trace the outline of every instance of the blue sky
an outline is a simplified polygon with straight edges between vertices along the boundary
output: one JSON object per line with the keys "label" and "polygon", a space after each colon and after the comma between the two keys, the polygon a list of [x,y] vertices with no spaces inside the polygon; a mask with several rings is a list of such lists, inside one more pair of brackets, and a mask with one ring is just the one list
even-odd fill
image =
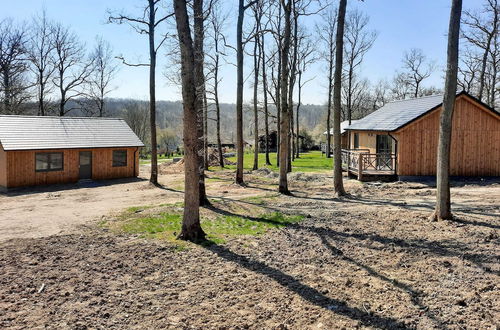
{"label": "blue sky", "polygon": [[[446,53],[446,36],[451,0],[368,0],[362,1],[350,0],[348,8],[357,7],[370,16],[370,27],[378,32],[378,37],[373,47],[366,56],[360,74],[374,83],[380,78],[390,80],[394,73],[401,65],[401,58],[405,50],[412,48],[421,48],[427,56],[435,61],[440,69],[424,84],[442,87],[442,69],[445,65]],[[125,25],[106,24],[106,9],[121,10],[132,13],[138,12],[144,0],[87,0],[83,1],[65,0],[24,0],[20,1],[8,1],[2,5],[1,19],[10,17],[21,23],[29,21],[33,15],[45,8],[50,18],[70,26],[88,46],[93,44],[96,35],[100,35],[112,44],[115,54],[124,56],[130,61],[146,61],[148,58],[147,37],[138,35]],[[147,69],[120,66],[121,68],[114,82],[116,88],[110,96],[148,99],[148,74]],[[302,99],[304,103],[322,104],[326,101],[324,67],[323,63],[316,63],[306,72],[307,78],[315,78],[305,87]],[[163,100],[177,100],[181,99],[179,86],[169,85],[163,75],[167,61],[160,51],[157,75],[157,98]],[[235,67],[229,64],[224,66],[222,74],[221,97],[222,102],[235,103]],[[235,15],[229,15],[234,21],[229,21],[228,41],[234,44]],[[464,0],[464,9],[479,7],[481,0]],[[226,9],[234,13],[236,0],[224,0]],[[314,32],[314,20],[319,18],[308,18],[304,25]],[[249,101],[252,96],[250,91],[246,88],[244,100]],[[245,67],[245,75],[250,73],[251,67]],[[246,64],[251,65],[251,58],[246,58]],[[250,88],[250,81],[245,87]]]}

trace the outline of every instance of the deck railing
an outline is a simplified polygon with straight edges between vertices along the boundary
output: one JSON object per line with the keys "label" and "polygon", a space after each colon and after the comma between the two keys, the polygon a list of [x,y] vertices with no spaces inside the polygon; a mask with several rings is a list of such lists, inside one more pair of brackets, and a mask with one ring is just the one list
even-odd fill
{"label": "deck railing", "polygon": [[342,170],[359,175],[357,179],[361,179],[363,175],[391,175],[396,174],[396,169],[397,159],[396,154],[390,153],[381,153],[375,154],[371,153],[366,149],[358,149],[352,150],[342,149]]}

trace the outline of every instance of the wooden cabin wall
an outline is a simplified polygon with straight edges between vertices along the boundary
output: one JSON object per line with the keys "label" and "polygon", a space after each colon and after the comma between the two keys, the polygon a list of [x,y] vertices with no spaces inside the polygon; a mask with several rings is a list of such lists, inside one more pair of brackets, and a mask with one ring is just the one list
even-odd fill
{"label": "wooden cabin wall", "polygon": [[4,150],[1,144],[0,145],[0,187],[7,187],[7,154]]}
{"label": "wooden cabin wall", "polygon": [[[139,153],[136,147],[130,148],[109,148],[87,149],[42,150],[34,151],[9,151],[8,155],[7,170],[8,174],[7,179],[7,188],[16,187],[75,182],[79,180],[79,151],[92,151],[92,178],[96,180],[122,178],[139,176]],[[40,172],[35,172],[35,154],[38,152],[64,152],[64,168],[62,171]],[[112,167],[112,156],[113,150],[124,150],[127,149],[127,166],[121,167]]]}
{"label": "wooden cabin wall", "polygon": [[[451,176],[500,176],[500,117],[474,101],[464,96],[460,96],[456,101],[452,125],[451,166]],[[437,163],[437,146],[438,140],[440,108],[412,123],[393,134],[398,139],[398,175],[406,176],[423,175],[435,175]]]}
{"label": "wooden cabin wall", "polygon": [[[354,149],[354,135],[356,132],[359,136],[359,145],[358,149],[368,149],[372,153],[376,153],[376,147],[377,135],[388,135],[388,132],[374,131],[350,131],[351,136],[350,149]],[[392,148],[393,152],[396,152],[395,147],[395,142],[392,142]]]}

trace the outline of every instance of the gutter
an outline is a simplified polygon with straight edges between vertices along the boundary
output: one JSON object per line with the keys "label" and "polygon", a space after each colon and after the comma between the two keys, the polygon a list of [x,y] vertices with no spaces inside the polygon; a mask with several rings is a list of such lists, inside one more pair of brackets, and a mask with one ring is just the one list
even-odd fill
{"label": "gutter", "polygon": [[391,132],[387,132],[387,133],[395,143],[395,173],[397,176],[398,164],[398,142],[391,134]]}

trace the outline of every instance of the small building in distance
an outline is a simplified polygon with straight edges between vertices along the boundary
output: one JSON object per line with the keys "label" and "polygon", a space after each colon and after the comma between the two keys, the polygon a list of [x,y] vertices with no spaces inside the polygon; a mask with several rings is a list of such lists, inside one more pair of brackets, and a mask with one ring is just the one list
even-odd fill
{"label": "small building in distance", "polygon": [[[341,134],[341,148],[346,149],[348,149],[348,134],[346,129],[349,125],[349,121],[345,121],[341,122],[340,128]],[[333,152],[333,128],[330,128],[330,144],[331,148],[330,153],[331,155]],[[327,145],[326,142],[321,145],[322,153],[325,154]],[[328,139],[328,135],[326,130],[323,134],[325,136],[325,140]],[[351,124],[353,124],[357,122],[357,120],[351,120]]]}
{"label": "small building in distance", "polygon": [[[348,127],[347,130],[351,136],[349,150],[342,150],[342,161],[344,169],[357,176],[392,175],[399,177],[412,176],[436,176],[438,138],[443,98],[442,94],[391,102]],[[452,124],[452,135],[450,159],[450,176],[500,176],[500,114],[492,108],[465,92],[459,92],[456,98]]]}
{"label": "small building in distance", "polygon": [[96,180],[135,177],[139,175],[139,149],[144,145],[123,119],[105,118],[57,117],[18,116],[0,116],[0,188],[7,188],[76,182],[82,179],[92,179]]}

